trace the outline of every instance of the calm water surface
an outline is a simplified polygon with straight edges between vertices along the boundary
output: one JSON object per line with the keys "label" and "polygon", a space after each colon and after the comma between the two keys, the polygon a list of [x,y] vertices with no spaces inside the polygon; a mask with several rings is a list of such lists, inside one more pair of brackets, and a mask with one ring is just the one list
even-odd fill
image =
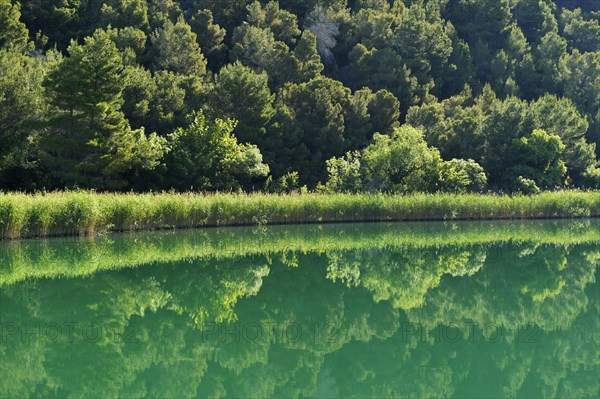
{"label": "calm water surface", "polygon": [[176,398],[199,397],[375,397],[379,398],[474,397],[534,397],[599,398],[600,356],[600,220],[561,221],[368,224],[221,229],[113,235],[91,239],[62,239],[0,243],[0,397],[147,397]]}

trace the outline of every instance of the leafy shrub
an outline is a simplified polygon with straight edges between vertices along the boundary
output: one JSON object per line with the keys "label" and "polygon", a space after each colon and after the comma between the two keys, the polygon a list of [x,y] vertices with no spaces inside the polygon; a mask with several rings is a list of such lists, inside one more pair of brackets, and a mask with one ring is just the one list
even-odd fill
{"label": "leafy shrub", "polygon": [[[533,181],[535,186],[541,189],[552,189],[556,187],[562,187],[565,183],[565,178],[567,171],[565,164],[561,159],[562,152],[564,151],[565,147],[558,135],[550,134],[540,129],[535,129],[532,133],[514,141],[511,147],[510,153],[513,166],[508,171],[507,176],[510,181],[507,186],[511,189],[519,191],[524,187],[522,181],[517,181],[519,177]],[[515,181],[514,186],[510,182]],[[530,187],[529,182],[525,186]]]}
{"label": "leafy shrub", "polygon": [[298,171],[293,171],[287,173],[279,178],[275,183],[273,187],[273,192],[284,193],[290,193],[295,191],[299,189],[299,185],[300,177]]}
{"label": "leafy shrub", "polygon": [[440,186],[443,191],[463,193],[466,192],[480,192],[484,191],[487,185],[487,177],[482,166],[473,160],[453,159],[442,163],[440,175]]}
{"label": "leafy shrub", "polygon": [[361,191],[363,186],[363,180],[361,164],[361,154],[357,151],[349,152],[343,157],[336,158],[334,157],[327,161],[328,180],[326,186],[327,191],[336,192],[348,192],[353,193]]}
{"label": "leafy shrub", "polygon": [[514,191],[520,193],[528,195],[531,194],[538,194],[540,191],[540,189],[532,179],[529,179],[522,176],[518,176],[514,184]]}
{"label": "leafy shrub", "polygon": [[438,150],[427,145],[424,138],[424,132],[409,125],[405,125],[396,129],[391,136],[378,134],[374,134],[374,142],[363,151],[363,160],[368,182],[369,189],[374,190],[409,193],[407,192],[433,192],[437,190],[442,160]]}
{"label": "leafy shrub", "polygon": [[587,169],[585,173],[583,174],[584,182],[584,187],[591,188],[600,189],[600,167],[595,167],[597,168],[591,168]]}
{"label": "leafy shrub", "polygon": [[262,163],[262,155],[255,145],[238,143],[237,139],[232,133],[236,125],[235,120],[208,120],[202,111],[193,114],[191,124],[186,128],[179,128],[169,135],[171,150],[165,159],[168,169],[166,177],[167,184],[171,187],[180,190],[198,189],[203,190],[236,190],[253,179],[266,176],[269,171],[269,167]]}

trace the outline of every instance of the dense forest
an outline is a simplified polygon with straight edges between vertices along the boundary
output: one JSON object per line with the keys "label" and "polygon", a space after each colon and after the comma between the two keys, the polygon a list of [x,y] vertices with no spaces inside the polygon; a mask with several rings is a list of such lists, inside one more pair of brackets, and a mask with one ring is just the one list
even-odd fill
{"label": "dense forest", "polygon": [[600,1],[502,0],[226,0],[0,0],[0,190],[47,190],[75,188],[117,191],[188,190],[200,191],[259,190],[283,192],[304,188],[320,191],[459,192],[486,190],[529,193],[565,187],[600,188]]}

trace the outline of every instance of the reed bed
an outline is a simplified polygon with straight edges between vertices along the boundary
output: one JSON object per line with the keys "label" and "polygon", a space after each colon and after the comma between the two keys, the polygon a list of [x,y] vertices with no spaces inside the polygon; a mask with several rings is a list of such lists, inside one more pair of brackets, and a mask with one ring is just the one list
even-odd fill
{"label": "reed bed", "polygon": [[600,191],[564,191],[548,192],[532,196],[512,196],[465,194],[419,194],[406,196],[382,194],[301,194],[281,195],[259,194],[196,194],[192,193],[106,194],[82,191],[33,194],[12,193],[0,194],[0,239],[13,239],[37,237],[90,235],[112,231],[124,231],[246,225],[385,221],[461,220],[583,218],[600,216]]}

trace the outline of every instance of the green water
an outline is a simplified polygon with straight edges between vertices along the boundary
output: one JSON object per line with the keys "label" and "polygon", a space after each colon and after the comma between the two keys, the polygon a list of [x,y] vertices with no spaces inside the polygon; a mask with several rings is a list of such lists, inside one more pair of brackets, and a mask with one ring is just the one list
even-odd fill
{"label": "green water", "polygon": [[188,397],[398,397],[415,398],[438,397],[537,397],[599,398],[600,358],[600,220],[558,221],[371,224],[222,229],[113,235],[91,239],[61,239],[0,243],[0,397],[85,397],[92,398],[131,397],[183,398]]}

